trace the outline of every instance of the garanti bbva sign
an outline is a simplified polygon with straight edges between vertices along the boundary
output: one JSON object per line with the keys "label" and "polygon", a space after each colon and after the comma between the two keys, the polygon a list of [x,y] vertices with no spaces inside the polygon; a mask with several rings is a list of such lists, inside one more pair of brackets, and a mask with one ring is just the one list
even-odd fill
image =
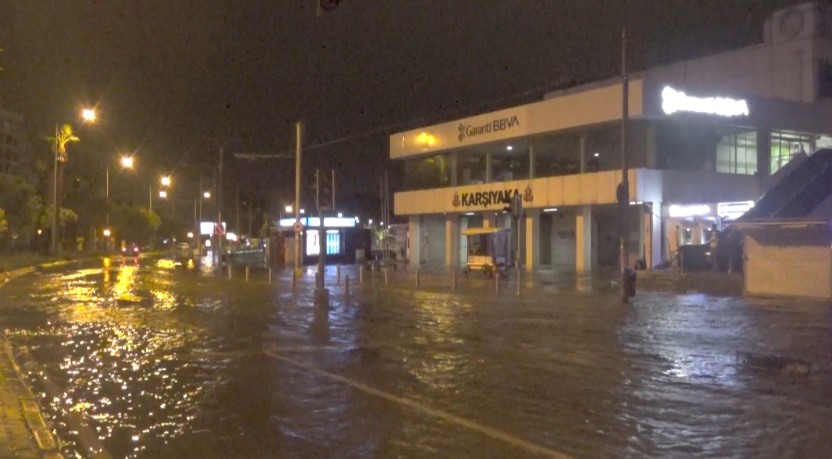
{"label": "garanti bbva sign", "polygon": [[498,118],[483,124],[474,125],[472,124],[460,123],[458,127],[458,140],[461,142],[467,138],[489,133],[503,131],[520,126],[520,122],[515,114],[507,117]]}

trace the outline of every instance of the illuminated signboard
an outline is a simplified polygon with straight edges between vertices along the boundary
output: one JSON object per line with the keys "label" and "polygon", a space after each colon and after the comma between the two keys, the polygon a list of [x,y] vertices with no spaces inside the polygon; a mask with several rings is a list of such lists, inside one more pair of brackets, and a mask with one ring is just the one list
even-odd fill
{"label": "illuminated signboard", "polygon": [[727,220],[732,220],[738,218],[749,210],[754,207],[754,201],[741,201],[739,202],[722,202],[717,204],[717,214],[718,216]]}
{"label": "illuminated signboard", "polygon": [[[356,226],[356,219],[347,217],[324,217],[324,226],[328,228],[351,228]],[[302,217],[300,220],[304,227],[311,228],[315,228],[320,226],[320,219],[317,217]],[[285,228],[292,227],[296,220],[293,218],[285,218],[280,220],[280,226]]]}
{"label": "illuminated signboard", "polygon": [[[208,222],[202,221],[204,222],[200,222],[200,234],[203,236],[212,236],[214,227],[216,222]],[[224,229],[228,227],[224,221],[223,225]]]}
{"label": "illuminated signboard", "polygon": [[728,117],[739,116],[749,116],[749,110],[746,100],[726,98],[722,97],[710,97],[702,98],[690,96],[685,93],[666,86],[662,91],[661,95],[662,99],[662,109],[664,113],[670,115],[677,112],[689,112],[715,115]]}
{"label": "illuminated signboard", "polygon": [[668,211],[669,216],[674,218],[698,216],[708,215],[711,211],[710,205],[705,204],[683,205],[674,204],[669,206]]}

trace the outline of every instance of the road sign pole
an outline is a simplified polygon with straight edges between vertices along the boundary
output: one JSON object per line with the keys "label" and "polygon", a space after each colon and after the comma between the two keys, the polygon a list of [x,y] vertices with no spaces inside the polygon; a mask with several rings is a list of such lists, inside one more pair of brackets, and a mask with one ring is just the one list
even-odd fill
{"label": "road sign pole", "polygon": [[[295,181],[295,214],[296,224],[300,226],[301,191],[301,186],[300,182],[301,178],[302,139],[302,121],[296,122],[296,148]],[[295,239],[295,269],[292,277],[300,277],[301,273],[301,239],[302,233],[296,230]]]}

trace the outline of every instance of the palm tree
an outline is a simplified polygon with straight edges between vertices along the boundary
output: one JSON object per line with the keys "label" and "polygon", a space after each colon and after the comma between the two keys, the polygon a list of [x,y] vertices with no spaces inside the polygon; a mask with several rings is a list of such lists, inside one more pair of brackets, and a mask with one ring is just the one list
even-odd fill
{"label": "palm tree", "polygon": [[78,142],[81,140],[76,136],[74,135],[72,126],[69,124],[65,124],[56,131],[57,139],[53,137],[47,138],[56,146],[56,150],[58,157],[58,161],[62,163],[66,162],[67,158],[67,152],[66,147],[69,142]]}

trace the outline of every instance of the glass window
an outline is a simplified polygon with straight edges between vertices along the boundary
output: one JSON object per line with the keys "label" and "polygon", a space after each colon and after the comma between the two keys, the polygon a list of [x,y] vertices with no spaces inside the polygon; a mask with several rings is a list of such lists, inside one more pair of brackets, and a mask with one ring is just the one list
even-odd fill
{"label": "glass window", "polygon": [[553,136],[547,136],[536,139],[531,143],[534,149],[535,169],[535,177],[547,177],[574,174],[580,173],[580,133],[564,133]]}
{"label": "glass window", "polygon": [[529,178],[529,157],[528,150],[524,149],[519,151],[516,149],[513,151],[509,151],[498,153],[492,153],[491,157],[492,171],[492,182],[500,182],[525,179]]}
{"label": "glass window", "polygon": [[754,175],[757,171],[757,133],[753,131],[742,132],[727,134],[722,136],[717,144],[716,161],[716,172],[725,173],[747,175]]}
{"label": "glass window", "polygon": [[487,153],[459,152],[457,162],[457,185],[483,184],[487,182],[487,170],[486,166],[487,158]]}
{"label": "glass window", "polygon": [[415,190],[447,187],[450,186],[450,166],[448,154],[442,154],[428,157],[406,160],[404,165],[405,173],[405,177],[403,186],[405,190]]}
{"label": "glass window", "polygon": [[715,171],[714,161],[716,146],[722,136],[715,126],[701,125],[673,122],[661,122],[656,125],[657,129],[656,134],[657,163],[658,169],[672,170]]}
{"label": "glass window", "polygon": [[801,154],[807,154],[811,149],[811,137],[804,135],[781,132],[772,132],[771,137],[771,152],[770,165],[772,174],[788,163],[793,157]]}

